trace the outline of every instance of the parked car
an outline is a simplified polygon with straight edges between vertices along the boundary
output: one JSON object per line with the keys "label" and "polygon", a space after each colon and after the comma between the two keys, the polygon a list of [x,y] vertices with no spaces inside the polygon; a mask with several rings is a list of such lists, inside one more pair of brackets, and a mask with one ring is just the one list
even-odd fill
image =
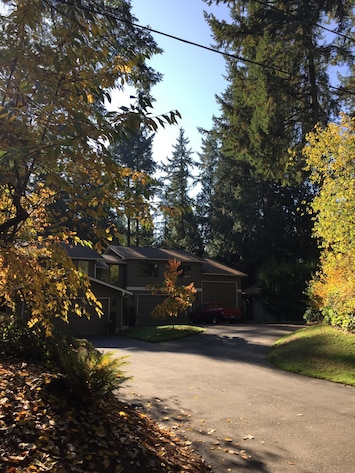
{"label": "parked car", "polygon": [[202,304],[194,310],[189,314],[189,321],[191,324],[198,323],[206,323],[217,324],[223,321],[228,321],[231,323],[235,323],[243,320],[242,313],[241,309],[224,308],[223,304],[214,302]]}

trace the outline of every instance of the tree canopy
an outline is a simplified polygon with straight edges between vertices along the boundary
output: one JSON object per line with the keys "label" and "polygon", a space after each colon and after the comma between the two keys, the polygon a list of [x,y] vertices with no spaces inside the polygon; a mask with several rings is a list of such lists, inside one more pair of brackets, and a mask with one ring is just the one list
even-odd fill
{"label": "tree canopy", "polygon": [[[286,269],[300,267],[300,277],[304,277],[305,268],[310,268],[319,255],[316,243],[312,238],[312,220],[306,209],[315,194],[309,179],[302,150],[308,133],[318,122],[322,127],[339,114],[351,95],[351,83],[347,74],[354,60],[351,37],[353,36],[353,3],[346,0],[324,2],[300,0],[283,1],[205,0],[206,4],[219,3],[229,4],[229,17],[221,20],[212,14],[206,14],[217,48],[226,52],[227,88],[217,99],[221,113],[215,117],[210,137],[218,146],[204,156],[204,169],[208,158],[215,169],[214,192],[210,194],[209,210],[213,218],[204,223],[204,232],[209,238],[205,245],[213,256],[247,272],[251,286],[271,276],[265,287],[272,288],[274,284],[284,288],[282,275],[272,270],[277,264]],[[349,86],[350,90],[335,87],[330,72],[342,65],[345,77],[343,84]],[[303,300],[302,288],[297,296]],[[334,33],[329,34],[330,24]]]}
{"label": "tree canopy", "polygon": [[[160,79],[160,75],[146,65],[146,60],[160,51],[150,34],[135,27],[129,3],[125,1],[57,1],[37,0],[20,2],[7,0],[2,2],[0,25],[0,176],[0,258],[1,274],[0,297],[13,306],[18,299],[26,301],[33,317],[41,312],[65,318],[69,308],[75,307],[75,294],[81,288],[88,294],[84,279],[67,263],[59,264],[58,254],[64,255],[58,243],[62,241],[75,241],[78,237],[66,224],[74,214],[85,222],[86,217],[94,221],[102,217],[110,207],[122,212],[122,192],[128,175],[132,181],[138,181],[144,177],[141,172],[122,167],[112,159],[107,143],[124,137],[143,123],[151,129],[156,129],[158,123],[148,114],[151,106],[150,86]],[[123,89],[126,84],[133,85],[139,92],[139,104],[108,112],[105,105],[110,102],[113,89]],[[124,203],[125,212],[129,206],[144,209],[147,203],[143,196],[131,195]],[[66,195],[64,214],[58,219],[56,201],[62,197]],[[172,112],[158,119],[161,123],[175,122],[176,113]],[[108,236],[109,229],[93,225],[101,238]],[[53,300],[61,300],[61,307],[52,307]],[[67,279],[68,272],[72,273],[76,283]],[[42,303],[38,297],[42,287]],[[54,291],[43,289],[50,286]]]}
{"label": "tree canopy", "polygon": [[354,225],[355,205],[355,121],[344,115],[340,124],[331,123],[324,130],[319,127],[307,136],[308,144],[304,149],[311,180],[318,191],[310,207],[314,220],[314,236],[318,240],[321,251],[320,269],[313,279],[310,284],[310,293],[313,304],[331,324],[354,330],[355,326],[355,229]]}
{"label": "tree canopy", "polygon": [[168,261],[166,270],[164,273],[164,284],[156,286],[152,288],[152,293],[157,294],[164,295],[164,300],[153,309],[152,314],[155,317],[165,318],[166,316],[173,317],[178,317],[190,308],[195,300],[196,290],[193,282],[186,285],[179,285],[178,282],[179,277],[183,274],[183,269],[181,266],[181,262],[174,259]]}

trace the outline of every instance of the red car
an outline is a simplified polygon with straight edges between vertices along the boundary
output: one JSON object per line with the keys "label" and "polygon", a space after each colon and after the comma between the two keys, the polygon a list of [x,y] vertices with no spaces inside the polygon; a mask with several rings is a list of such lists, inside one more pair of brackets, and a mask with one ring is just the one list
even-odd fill
{"label": "red car", "polygon": [[226,308],[220,303],[211,302],[202,304],[196,309],[189,313],[189,321],[191,324],[198,323],[206,323],[217,324],[223,321],[228,321],[231,323],[235,323],[243,320],[241,308],[233,309]]}

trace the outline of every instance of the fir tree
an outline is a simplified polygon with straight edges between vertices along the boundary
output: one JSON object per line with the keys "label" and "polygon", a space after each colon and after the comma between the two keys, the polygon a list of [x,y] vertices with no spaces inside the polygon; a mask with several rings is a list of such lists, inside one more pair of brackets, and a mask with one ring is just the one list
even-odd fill
{"label": "fir tree", "polygon": [[[345,1],[311,2],[303,0],[266,2],[240,0],[229,3],[231,22],[218,20],[213,16],[207,17],[218,47],[223,48],[230,54],[227,59],[227,89],[218,99],[222,115],[215,119],[211,135],[216,136],[220,143],[214,195],[209,206],[216,208],[215,219],[210,220],[210,233],[209,250],[213,255],[241,268],[255,278],[259,269],[272,259],[281,262],[302,260],[316,258],[319,253],[311,239],[311,219],[302,211],[314,196],[304,168],[304,159],[301,152],[307,134],[317,122],[325,125],[330,118],[338,114],[340,103],[330,83],[328,66],[340,55],[336,53],[337,42],[326,35],[321,26],[331,16],[337,30],[349,33],[351,5]],[[349,47],[341,56],[350,63]],[[294,152],[290,159],[290,148]]]}
{"label": "fir tree", "polygon": [[164,184],[163,206],[165,210],[163,235],[162,239],[163,245],[169,248],[182,248],[197,254],[201,253],[202,247],[201,239],[194,210],[193,201],[189,194],[191,183],[193,179],[192,173],[192,169],[195,165],[192,155],[194,154],[189,146],[189,140],[185,135],[184,129],[180,128],[177,141],[173,148],[173,152],[171,157],[167,159],[167,163],[163,166],[165,185]]}

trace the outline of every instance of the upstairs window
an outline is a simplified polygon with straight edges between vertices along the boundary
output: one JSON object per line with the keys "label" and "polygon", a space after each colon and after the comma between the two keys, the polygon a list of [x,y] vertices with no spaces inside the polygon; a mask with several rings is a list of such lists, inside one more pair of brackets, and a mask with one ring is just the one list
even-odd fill
{"label": "upstairs window", "polygon": [[181,270],[182,271],[179,277],[182,278],[190,278],[191,276],[191,265],[185,264],[181,264],[179,268],[179,270]]}
{"label": "upstairs window", "polygon": [[105,282],[114,285],[118,285],[119,281],[119,265],[117,264],[111,264],[106,268],[100,268],[99,272],[97,273],[100,279]]}
{"label": "upstairs window", "polygon": [[109,283],[115,285],[117,285],[119,282],[119,265],[117,264],[113,264],[109,265]]}
{"label": "upstairs window", "polygon": [[139,265],[138,273],[140,277],[158,277],[159,275],[159,266],[157,263],[151,262],[140,262]]}
{"label": "upstairs window", "polygon": [[75,265],[80,273],[88,275],[89,273],[89,261],[87,260],[77,260],[75,263]]}

